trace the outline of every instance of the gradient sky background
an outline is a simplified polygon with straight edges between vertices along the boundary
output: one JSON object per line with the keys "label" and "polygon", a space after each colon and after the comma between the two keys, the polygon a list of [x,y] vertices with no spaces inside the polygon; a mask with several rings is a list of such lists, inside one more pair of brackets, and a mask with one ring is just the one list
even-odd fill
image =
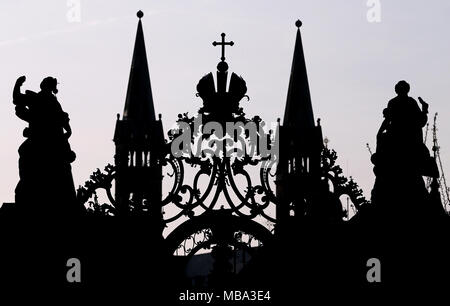
{"label": "gradient sky background", "polygon": [[450,58],[450,1],[381,0],[381,23],[368,23],[366,15],[369,8],[364,0],[327,1],[205,0],[131,0],[125,1],[81,0],[81,23],[70,23],[66,16],[69,10],[66,0],[36,1],[6,0],[0,3],[0,202],[14,202],[14,189],[18,181],[18,147],[23,142],[22,131],[26,124],[15,116],[11,94],[16,78],[23,74],[28,77],[23,89],[38,90],[40,81],[49,74],[60,81],[58,99],[70,116],[73,133],[71,144],[78,157],[73,164],[73,172],[76,186],[84,183],[95,169],[113,161],[114,147],[112,140],[117,113],[122,113],[124,104],[137,23],[136,10],[144,10],[143,24],[156,112],[161,113],[166,131],[181,112],[195,113],[202,103],[195,95],[197,80],[210,71],[214,71],[220,56],[220,49],[210,44],[219,38],[223,31],[236,44],[225,52],[231,70],[243,76],[247,82],[250,102],[242,102],[247,115],[259,114],[267,123],[283,116],[295,38],[295,19],[303,20],[302,34],[315,117],[322,119],[323,134],[330,139],[329,146],[336,150],[345,175],[353,176],[369,198],[374,179],[366,142],[375,150],[375,135],[382,121],[382,110],[394,95],[394,86],[398,80],[405,79],[411,84],[411,96],[422,96],[430,105],[430,122],[434,112],[438,112],[439,140],[446,174],[450,176],[450,120],[449,85]]}

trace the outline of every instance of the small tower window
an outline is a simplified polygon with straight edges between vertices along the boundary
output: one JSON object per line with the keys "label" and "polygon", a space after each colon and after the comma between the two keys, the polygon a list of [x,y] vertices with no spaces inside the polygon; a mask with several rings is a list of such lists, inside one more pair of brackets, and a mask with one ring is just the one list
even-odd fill
{"label": "small tower window", "polygon": [[144,164],[143,162],[144,167],[148,166],[148,153],[149,152],[145,151],[143,153],[143,158]]}
{"label": "small tower window", "polygon": [[292,201],[289,205],[289,215],[290,217],[294,217],[295,215],[295,206],[293,202]]}
{"label": "small tower window", "polygon": [[135,153],[134,151],[130,151],[129,154],[129,165],[130,167],[134,166],[134,157]]}

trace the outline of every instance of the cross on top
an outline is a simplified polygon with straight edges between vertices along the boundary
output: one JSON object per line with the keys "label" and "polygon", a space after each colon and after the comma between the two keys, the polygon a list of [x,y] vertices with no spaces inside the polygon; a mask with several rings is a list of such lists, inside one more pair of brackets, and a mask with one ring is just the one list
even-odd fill
{"label": "cross on top", "polygon": [[221,36],[222,37],[221,42],[217,42],[215,41],[211,44],[214,46],[221,45],[222,49],[221,50],[222,55],[221,56],[221,60],[224,61],[225,61],[225,46],[228,45],[233,46],[234,44],[234,42],[233,41],[227,42],[225,42],[225,33],[222,33]]}

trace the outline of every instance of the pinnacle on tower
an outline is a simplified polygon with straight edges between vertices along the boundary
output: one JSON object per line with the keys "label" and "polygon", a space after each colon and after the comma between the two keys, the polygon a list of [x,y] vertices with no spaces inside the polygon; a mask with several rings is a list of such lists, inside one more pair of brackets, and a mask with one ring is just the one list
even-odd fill
{"label": "pinnacle on tower", "polygon": [[307,73],[301,36],[300,29],[302,22],[298,19],[295,24],[297,29],[296,39],[289,84],[287,99],[283,123],[284,126],[295,128],[296,132],[301,134],[306,133],[315,126]]}
{"label": "pinnacle on tower", "polygon": [[125,104],[123,116],[124,120],[132,120],[137,128],[144,128],[155,121],[155,112],[149,73],[144,37],[141,19],[144,15],[142,11],[137,11],[137,17],[139,18],[133,55]]}

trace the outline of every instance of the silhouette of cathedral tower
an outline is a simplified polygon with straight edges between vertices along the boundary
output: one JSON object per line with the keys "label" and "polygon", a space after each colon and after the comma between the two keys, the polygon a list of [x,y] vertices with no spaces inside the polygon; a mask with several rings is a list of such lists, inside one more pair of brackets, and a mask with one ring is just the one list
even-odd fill
{"label": "silhouette of cathedral tower", "polygon": [[311,100],[305,61],[300,30],[301,20],[296,20],[297,32],[284,117],[282,126],[280,126],[280,160],[278,165],[276,191],[279,202],[277,206],[277,219],[279,223],[279,230],[282,230],[283,226],[307,214],[320,182],[321,152],[323,148],[323,141],[320,120],[315,124]]}
{"label": "silhouette of cathedral tower", "polygon": [[116,173],[115,197],[116,201],[117,215],[126,215],[133,211],[140,213],[149,212],[153,209],[157,213],[161,211],[160,206],[162,187],[162,170],[158,158],[164,145],[164,139],[161,118],[156,120],[153,100],[141,18],[144,14],[140,10],[137,14],[139,19],[130,73],[124,110],[122,120],[118,114],[115,131],[114,140],[116,147],[115,157]]}

